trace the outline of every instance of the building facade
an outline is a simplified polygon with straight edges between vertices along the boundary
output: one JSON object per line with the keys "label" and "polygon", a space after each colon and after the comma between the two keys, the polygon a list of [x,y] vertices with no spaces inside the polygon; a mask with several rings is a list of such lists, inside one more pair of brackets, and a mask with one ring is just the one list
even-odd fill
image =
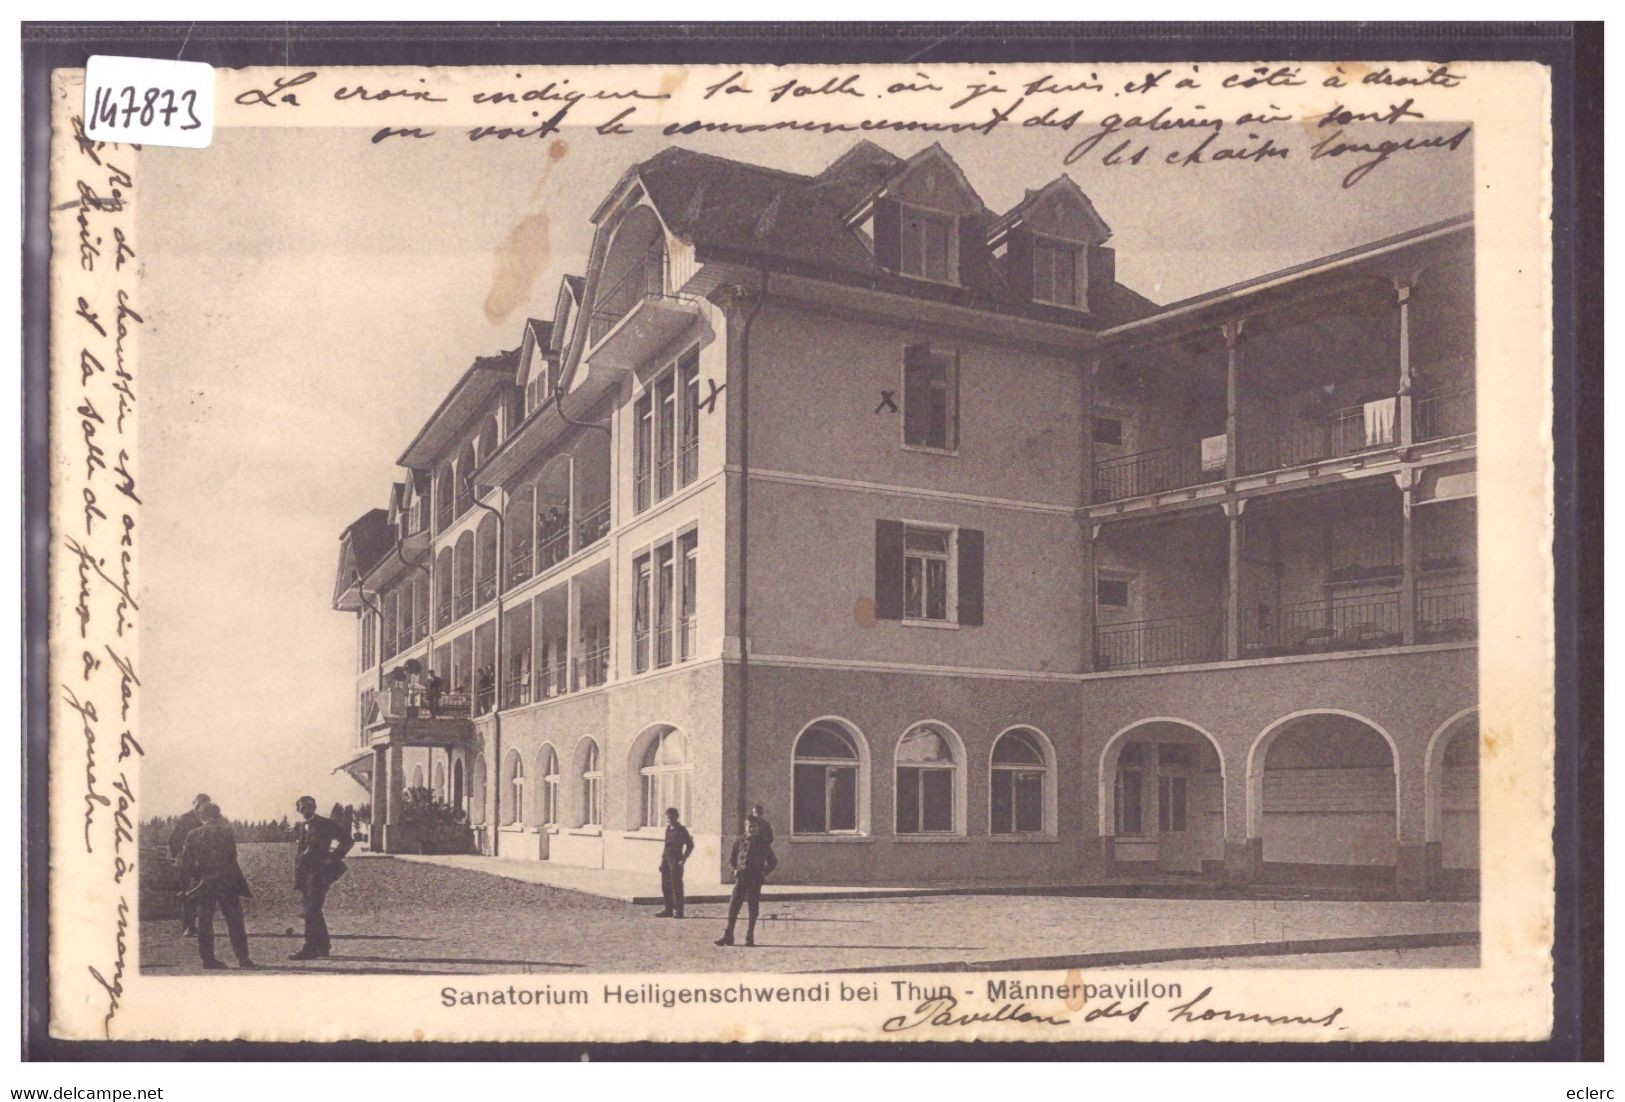
{"label": "building facade", "polygon": [[1436,225],[1164,307],[1118,283],[1108,224],[1064,175],[996,214],[939,145],[904,160],[862,142],[812,177],[671,149],[632,168],[599,207],[587,272],[562,281],[551,320],[527,322],[516,350],[474,361],[406,449],[388,508],[369,511],[344,532],[333,606],[357,618],[356,726],[349,770],[371,788],[374,848],[419,846],[407,807],[426,795],[455,809],[479,853],[592,867],[654,869],[664,808],[677,806],[699,844],[690,869],[723,879],[725,848],[751,803],[768,809],[784,882],[1068,882],[1107,877],[1340,883],[1415,892],[1477,884],[1477,663],[1473,250],[1470,218]]}

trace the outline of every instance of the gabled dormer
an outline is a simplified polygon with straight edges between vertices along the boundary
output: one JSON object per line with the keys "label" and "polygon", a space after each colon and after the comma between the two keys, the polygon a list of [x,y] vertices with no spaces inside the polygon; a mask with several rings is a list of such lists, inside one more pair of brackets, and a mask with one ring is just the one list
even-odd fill
{"label": "gabled dormer", "polygon": [[533,318],[527,321],[516,363],[515,387],[524,397],[519,420],[528,416],[550,399],[558,383],[556,367],[557,359],[553,350],[553,323]]}
{"label": "gabled dormer", "polygon": [[987,243],[990,250],[1004,265],[1007,285],[1018,296],[1031,301],[1090,312],[1099,296],[1115,279],[1114,250],[1103,246],[1112,232],[1082,190],[1065,174],[1040,189],[1027,191],[1025,199],[995,222]]}
{"label": "gabled dormer", "polygon": [[878,265],[900,275],[949,285],[970,286],[978,283],[985,259],[986,207],[955,161],[936,143],[902,163],[901,168],[849,213],[847,223],[870,247]]}

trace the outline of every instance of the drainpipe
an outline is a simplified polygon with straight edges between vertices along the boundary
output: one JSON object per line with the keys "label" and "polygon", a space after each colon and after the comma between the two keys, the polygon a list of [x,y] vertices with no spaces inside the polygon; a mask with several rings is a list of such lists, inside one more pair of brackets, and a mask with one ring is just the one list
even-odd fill
{"label": "drainpipe", "polygon": [[402,550],[402,541],[397,540],[394,548],[394,552],[399,561],[410,569],[421,571],[429,580],[429,609],[425,611],[425,619],[429,626],[426,635],[429,665],[432,670],[434,643],[434,620],[433,611],[436,597],[433,570],[423,562],[433,562],[432,547],[430,553],[426,554],[423,561],[415,562],[406,559]]}
{"label": "drainpipe", "polygon": [[738,732],[738,802],[734,824],[742,823],[749,808],[747,738],[749,663],[748,628],[748,532],[750,463],[749,458],[749,349],[754,323],[763,305],[768,277],[768,259],[759,254],[760,276],[757,297],[741,329],[739,366],[740,436],[740,487],[739,617],[740,637]]}
{"label": "drainpipe", "polygon": [[[501,775],[502,766],[500,712],[501,697],[503,620],[503,554],[505,542],[505,521],[502,511],[481,501],[471,472],[466,480],[472,502],[476,506],[493,514],[497,521],[495,576],[496,618],[495,622],[492,721],[492,742],[495,783],[491,784],[491,856],[499,856]],[[476,563],[478,550],[476,545]]]}
{"label": "drainpipe", "polygon": [[383,618],[380,606],[368,598],[360,571],[356,570],[354,583],[357,589],[358,597],[375,615],[378,625],[378,632],[375,645],[377,676],[377,688],[380,693],[383,689],[383,664],[381,643],[382,639],[381,635]]}

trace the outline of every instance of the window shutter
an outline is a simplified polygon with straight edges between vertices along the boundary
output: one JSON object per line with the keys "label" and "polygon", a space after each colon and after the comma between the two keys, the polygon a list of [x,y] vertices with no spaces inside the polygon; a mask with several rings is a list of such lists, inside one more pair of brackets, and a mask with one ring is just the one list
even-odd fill
{"label": "window shutter", "polygon": [[979,626],[983,624],[984,610],[983,591],[984,569],[984,533],[980,530],[961,527],[958,531],[958,623],[967,626]]}
{"label": "window shutter", "polygon": [[1016,227],[1009,232],[1006,256],[1007,280],[1012,292],[1022,299],[1031,299],[1033,288],[1033,269],[1032,240],[1030,232]]}
{"label": "window shutter", "polygon": [[875,614],[878,619],[901,620],[903,612],[904,578],[904,526],[900,521],[876,520],[875,525]]}
{"label": "window shutter", "polygon": [[1109,247],[1089,246],[1085,259],[1085,269],[1081,276],[1084,281],[1086,307],[1091,313],[1099,310],[1104,304],[1104,294],[1110,285],[1115,282],[1115,250]]}
{"label": "window shutter", "polygon": [[882,198],[876,201],[873,218],[874,234],[874,253],[876,262],[882,267],[895,272],[901,268],[900,224],[900,206],[895,200]]}

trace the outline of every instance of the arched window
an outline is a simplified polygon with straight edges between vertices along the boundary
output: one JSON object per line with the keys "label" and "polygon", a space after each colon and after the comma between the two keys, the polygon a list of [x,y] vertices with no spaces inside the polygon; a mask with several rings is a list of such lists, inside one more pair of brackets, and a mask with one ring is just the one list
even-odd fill
{"label": "arched window", "polygon": [[487,780],[487,765],[482,755],[474,759],[469,778],[469,816],[471,824],[478,826],[487,826],[486,794]]}
{"label": "arched window", "polygon": [[424,771],[421,765],[416,765],[413,769],[410,788],[419,789],[424,787]]}
{"label": "arched window", "polygon": [[559,820],[559,758],[553,747],[550,745],[543,748],[541,769],[542,785],[540,795],[539,819],[542,824],[556,824]]}
{"label": "arched window", "polygon": [[452,808],[459,813],[463,811],[464,777],[464,767],[461,759],[453,763],[452,774]]}
{"label": "arched window", "polygon": [[807,727],[797,738],[793,752],[793,834],[853,833],[859,830],[861,752],[857,742],[849,732],[834,722],[821,720]]}
{"label": "arched window", "polygon": [[1048,762],[1041,736],[1029,728],[1018,727],[1005,732],[996,742],[993,749],[990,802],[991,810],[991,833],[997,835],[1044,833],[1046,826],[1046,797]]}
{"label": "arched window", "polygon": [[902,834],[954,833],[958,824],[958,763],[955,752],[955,740],[945,728],[930,723],[917,725],[907,733],[899,744],[896,756],[896,832]]}
{"label": "arched window", "polygon": [[603,821],[603,777],[598,743],[589,739],[586,744],[582,769],[583,823],[590,826],[601,825]]}
{"label": "arched window", "polygon": [[509,750],[504,763],[504,786],[508,800],[508,805],[504,810],[506,823],[512,825],[522,824],[523,820],[524,794],[525,782],[523,760],[517,750]]}
{"label": "arched window", "polygon": [[438,762],[433,766],[432,777],[432,794],[435,799],[443,801],[447,799],[445,769],[444,763]]}
{"label": "arched window", "polygon": [[666,808],[677,808],[681,820],[688,821],[690,814],[690,779],[692,770],[687,739],[677,730],[666,728],[650,741],[640,766],[642,781],[642,827],[655,828],[663,825]]}

